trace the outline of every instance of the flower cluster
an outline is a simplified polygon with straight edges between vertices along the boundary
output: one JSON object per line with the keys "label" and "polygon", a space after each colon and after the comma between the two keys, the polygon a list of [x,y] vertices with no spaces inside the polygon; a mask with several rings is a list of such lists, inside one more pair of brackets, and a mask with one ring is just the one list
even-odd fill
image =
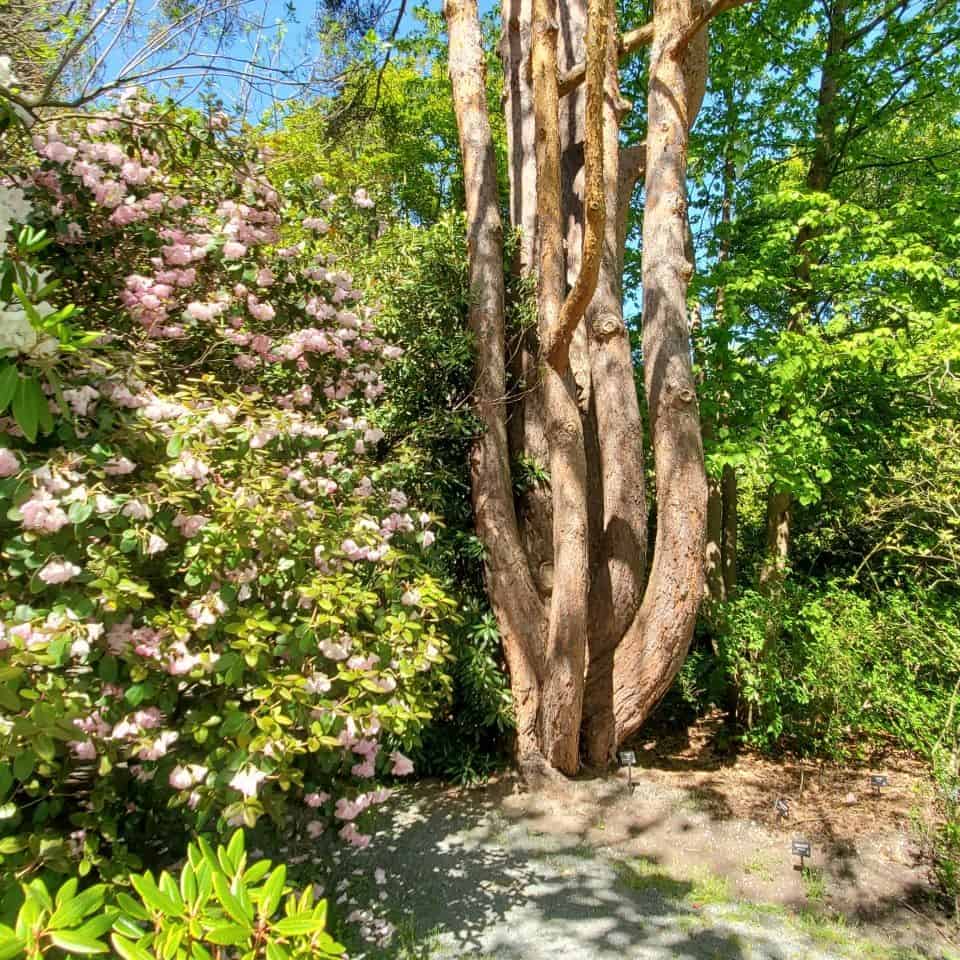
{"label": "flower cluster", "polygon": [[[20,759],[0,801],[33,798],[13,826],[39,837],[62,814],[78,829],[76,838],[45,847],[48,866],[64,860],[116,866],[167,816],[234,825],[292,818],[312,837],[331,829],[357,847],[371,842],[364,823],[390,795],[381,780],[413,772],[403,751],[449,693],[444,629],[454,605],[429,570],[437,520],[409,504],[375,415],[383,367],[403,353],[377,336],[373,310],[332,247],[332,225],[373,205],[363,191],[341,200],[323,192],[313,209],[289,209],[253,160],[220,165],[213,154],[205,181],[184,176],[145,124],[126,125],[120,116],[35,132],[33,146],[42,161],[0,189],[0,219],[60,225],[55,257],[74,261],[65,287],[84,311],[85,325],[110,331],[91,350],[63,354],[57,384],[45,398],[56,423],[56,440],[31,446],[13,418],[0,418],[0,537],[6,568],[0,578],[0,752]],[[99,268],[97,291],[89,289],[89,263],[107,244],[116,254]],[[149,121],[151,106],[134,100],[123,105],[126,115]]]}

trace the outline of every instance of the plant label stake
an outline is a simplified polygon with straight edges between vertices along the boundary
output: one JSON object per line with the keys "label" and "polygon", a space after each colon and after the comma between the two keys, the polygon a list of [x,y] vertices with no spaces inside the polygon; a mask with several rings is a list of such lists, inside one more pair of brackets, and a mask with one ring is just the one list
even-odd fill
{"label": "plant label stake", "polygon": [[882,788],[888,786],[888,777],[885,775],[878,775],[871,775],[870,782],[876,796],[880,797]]}
{"label": "plant label stake", "polygon": [[792,854],[800,858],[800,867],[802,871],[805,866],[805,858],[812,856],[812,846],[809,840],[795,839],[792,842]]}
{"label": "plant label stake", "polygon": [[619,756],[621,767],[626,766],[628,771],[628,786],[632,791],[632,766],[636,763],[635,752],[633,751],[622,751]]}

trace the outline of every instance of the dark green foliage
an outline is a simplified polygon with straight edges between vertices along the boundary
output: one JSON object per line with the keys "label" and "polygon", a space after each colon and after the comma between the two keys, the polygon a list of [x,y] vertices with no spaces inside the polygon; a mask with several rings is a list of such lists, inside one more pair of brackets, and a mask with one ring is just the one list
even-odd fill
{"label": "dark green foliage", "polygon": [[464,223],[459,215],[447,214],[431,227],[396,226],[380,238],[370,254],[367,269],[382,305],[379,321],[382,330],[407,351],[385,374],[389,398],[379,424],[387,435],[386,442],[409,467],[405,486],[445,520],[446,526],[434,548],[439,566],[456,585],[462,604],[461,623],[452,645],[454,689],[448,711],[424,733],[422,745],[415,758],[420,773],[466,782],[486,775],[505,761],[504,744],[512,725],[512,713],[498,632],[483,591],[482,546],[473,532],[468,467],[469,451],[479,425],[471,410],[474,354],[465,319],[469,304]]}
{"label": "dark green foliage", "polygon": [[702,648],[686,664],[680,688],[686,697],[734,707],[745,743],[766,749],[788,746],[800,752],[840,758],[861,754],[889,741],[928,754],[950,715],[951,692],[960,674],[960,621],[955,608],[931,594],[894,592],[867,600],[854,587],[793,577],[778,596],[768,597],[750,589],[712,613],[711,636],[716,655],[708,657]]}

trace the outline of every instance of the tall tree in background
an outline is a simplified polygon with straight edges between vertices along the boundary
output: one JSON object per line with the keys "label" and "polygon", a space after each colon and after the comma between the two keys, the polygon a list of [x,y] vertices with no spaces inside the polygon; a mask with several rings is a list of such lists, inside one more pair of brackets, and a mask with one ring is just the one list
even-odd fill
{"label": "tall tree in background", "polygon": [[[606,764],[618,743],[638,729],[672,681],[687,652],[704,587],[706,489],[698,407],[691,367],[686,295],[692,270],[687,241],[686,165],[689,132],[705,95],[708,21],[736,3],[656,0],[652,22],[621,35],[610,0],[504,0],[502,45],[512,226],[522,231],[515,272],[536,278],[536,325],[516,332],[507,350],[502,230],[484,80],[484,56],[475,0],[446,0],[451,72],[465,174],[471,285],[474,292],[469,321],[477,342],[477,409],[485,429],[474,450],[472,477],[477,530],[485,545],[490,598],[500,625],[516,704],[519,760],[527,767],[575,773],[582,749],[590,763]],[[642,421],[621,298],[626,214],[636,181],[646,173],[643,231],[643,375],[655,464],[657,517],[654,553],[649,565]],[[650,45],[646,144],[620,146],[620,122],[630,106],[619,94],[618,60],[623,54]],[[512,470],[533,463],[550,480],[515,499]]]}

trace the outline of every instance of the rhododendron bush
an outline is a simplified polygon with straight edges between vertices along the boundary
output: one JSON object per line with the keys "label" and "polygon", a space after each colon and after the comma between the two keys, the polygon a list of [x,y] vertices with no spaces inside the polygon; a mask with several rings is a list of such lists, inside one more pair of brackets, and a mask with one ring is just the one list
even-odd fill
{"label": "rhododendron bush", "polygon": [[0,227],[5,245],[0,277],[0,531],[4,562],[0,600],[0,870],[26,876],[40,867],[118,874],[135,862],[149,839],[173,847],[193,830],[255,824],[265,816],[316,837],[330,830],[357,846],[369,842],[368,821],[389,794],[389,780],[413,769],[404,754],[448,692],[446,631],[454,606],[430,564],[438,520],[408,502],[376,418],[382,370],[402,352],[377,336],[374,309],[354,286],[343,254],[377,217],[374,202],[361,187],[339,198],[318,183],[272,185],[255,153],[198,114],[179,111],[173,128],[157,106],[131,96],[113,115],[38,125],[21,164],[0,187]]}

